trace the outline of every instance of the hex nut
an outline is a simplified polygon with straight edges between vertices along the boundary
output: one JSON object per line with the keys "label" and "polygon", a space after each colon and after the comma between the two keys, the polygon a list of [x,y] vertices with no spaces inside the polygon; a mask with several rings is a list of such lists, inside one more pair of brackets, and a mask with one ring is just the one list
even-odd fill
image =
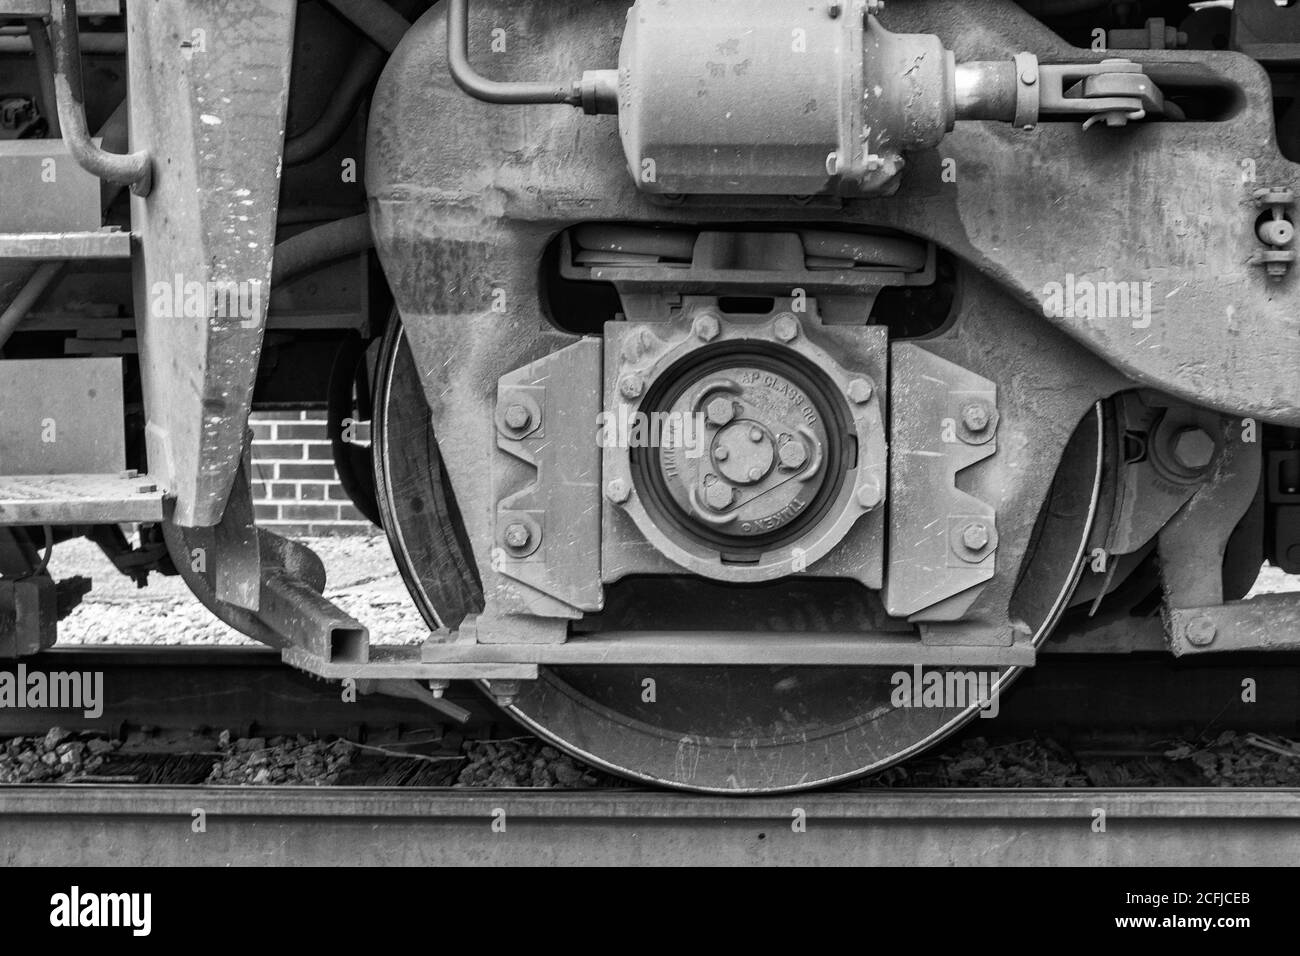
{"label": "hex nut", "polygon": [[780,341],[788,343],[794,340],[799,335],[799,323],[792,314],[784,313],[776,319],[773,329],[775,335]]}
{"label": "hex nut", "polygon": [[625,481],[620,478],[615,478],[608,483],[606,487],[606,495],[609,500],[616,504],[624,504],[630,499],[631,493]]}
{"label": "hex nut", "polygon": [[965,428],[971,432],[977,434],[984,432],[988,428],[991,421],[991,415],[988,407],[983,401],[972,401],[965,404],[961,410],[962,422]]}
{"label": "hex nut", "polygon": [[706,417],[711,424],[721,427],[731,422],[735,416],[735,409],[733,399],[720,397],[712,400],[708,403],[706,410]]}
{"label": "hex nut", "polygon": [[732,504],[734,493],[730,485],[721,481],[715,481],[706,484],[704,495],[706,504],[714,510],[720,511]]}
{"label": "hex nut", "polygon": [[708,312],[697,316],[692,325],[693,332],[697,337],[706,342],[710,342],[720,334],[720,324],[717,318]]}
{"label": "hex nut", "polygon": [[972,522],[963,528],[961,538],[963,545],[970,550],[977,552],[987,547],[990,541],[989,530],[985,524],[978,522]]}
{"label": "hex nut", "polygon": [[870,401],[874,393],[874,385],[870,380],[863,378],[858,378],[850,382],[848,388],[848,395],[851,401],[857,404],[864,404]]}
{"label": "hex nut", "polygon": [[790,469],[796,469],[801,467],[808,461],[808,452],[803,442],[796,438],[791,438],[787,441],[782,443],[778,449],[778,457],[783,466]]}
{"label": "hex nut", "polygon": [[512,403],[506,408],[503,418],[506,425],[509,429],[516,431],[522,431],[530,427],[532,423],[532,416],[527,407],[519,403]]}
{"label": "hex nut", "polygon": [[527,548],[531,541],[531,533],[527,525],[520,523],[511,523],[506,529],[504,537],[505,543],[513,549]]}

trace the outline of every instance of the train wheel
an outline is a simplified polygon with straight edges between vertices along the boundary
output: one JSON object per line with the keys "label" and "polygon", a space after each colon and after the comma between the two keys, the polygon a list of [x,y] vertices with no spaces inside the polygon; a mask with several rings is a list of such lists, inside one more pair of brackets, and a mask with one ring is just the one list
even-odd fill
{"label": "train wheel", "polygon": [[[980,708],[895,708],[891,702],[897,668],[640,666],[543,668],[539,680],[526,683],[508,711],[542,738],[596,766],[647,783],[704,792],[767,793],[800,790],[848,780],[888,767],[935,744],[975,717]],[[393,321],[381,355],[374,434],[380,506],[393,550],[415,601],[430,627],[453,626],[467,614],[481,609],[481,589],[439,456],[416,367],[397,321]],[[1100,406],[1076,431],[1039,522],[1033,556],[1017,589],[1017,603],[1038,644],[1047,638],[1077,581],[1100,496],[1107,431]],[[755,610],[753,590],[720,587],[700,604],[725,613],[729,600],[754,626],[782,627],[781,617]],[[1006,666],[995,673],[994,692],[1004,691],[1023,668]],[[832,613],[807,594],[810,614]],[[698,582],[681,581],[683,602]],[[800,582],[788,585],[791,595],[805,591]],[[647,613],[663,614],[663,603]]]}

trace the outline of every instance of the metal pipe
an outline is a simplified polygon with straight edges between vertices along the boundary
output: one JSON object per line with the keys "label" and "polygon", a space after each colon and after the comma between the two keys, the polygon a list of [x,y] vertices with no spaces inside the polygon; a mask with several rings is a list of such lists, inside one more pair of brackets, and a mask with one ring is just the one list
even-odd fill
{"label": "metal pipe", "polygon": [[50,29],[52,34],[55,71],[54,79],[59,119],[63,130],[63,139],[74,159],[87,171],[106,181],[128,184],[136,195],[147,196],[151,189],[152,165],[149,155],[142,150],[127,154],[108,153],[94,144],[89,136],[84,106],[76,0],[51,0]]}
{"label": "metal pipe", "polygon": [[64,262],[42,262],[30,273],[26,283],[0,315],[0,349],[4,346],[7,340],[40,297],[51,286],[62,270]]}
{"label": "metal pipe", "polygon": [[291,166],[306,163],[325,152],[339,137],[356,112],[365,93],[378,77],[387,58],[383,50],[371,43],[364,43],[351,60],[331,98],[324,110],[311,127],[287,140],[284,149],[284,165]]}
{"label": "metal pipe", "polygon": [[36,16],[23,20],[35,59],[40,90],[40,109],[47,122],[49,138],[61,139],[61,130],[57,110],[57,101],[54,82],[54,61],[48,34],[43,19]]}
{"label": "metal pipe", "polygon": [[958,64],[955,71],[955,107],[957,120],[993,120],[1012,123],[1016,115],[1018,90],[1015,63],[1011,59],[1000,61],[980,61]]}
{"label": "metal pipe", "polygon": [[465,93],[486,102],[498,104],[565,104],[576,107],[583,107],[582,80],[544,82],[502,82],[490,80],[478,74],[469,62],[469,15],[468,0],[449,0],[448,17],[448,62],[452,78]]}
{"label": "metal pipe", "polygon": [[272,287],[307,270],[338,259],[363,252],[374,246],[368,212],[307,230],[276,244],[274,251],[272,278]]}
{"label": "metal pipe", "polygon": [[331,7],[379,46],[391,53],[396,47],[411,24],[400,14],[381,0],[326,0]]}

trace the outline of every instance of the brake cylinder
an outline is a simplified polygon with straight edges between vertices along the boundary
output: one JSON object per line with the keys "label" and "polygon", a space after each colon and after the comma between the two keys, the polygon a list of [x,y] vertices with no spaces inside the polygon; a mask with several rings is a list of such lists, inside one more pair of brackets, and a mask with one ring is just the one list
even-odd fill
{"label": "brake cylinder", "polygon": [[629,12],[619,63],[619,127],[631,171],[643,191],[670,194],[727,193],[808,195],[833,192],[843,195],[881,195],[895,190],[905,151],[936,147],[956,119],[954,57],[934,35],[890,33],[858,3],[792,3],[767,0],[639,0]]}

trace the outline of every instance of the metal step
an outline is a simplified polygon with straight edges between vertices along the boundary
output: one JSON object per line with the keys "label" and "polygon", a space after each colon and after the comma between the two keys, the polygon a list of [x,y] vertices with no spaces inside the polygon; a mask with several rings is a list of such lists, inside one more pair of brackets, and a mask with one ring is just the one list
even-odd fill
{"label": "metal step", "polygon": [[131,234],[113,227],[93,231],[0,233],[0,259],[47,260],[72,259],[129,259],[131,254]]}
{"label": "metal step", "polygon": [[164,494],[153,479],[127,472],[119,474],[38,475],[0,476],[0,525],[87,524],[161,521],[164,516]]}

